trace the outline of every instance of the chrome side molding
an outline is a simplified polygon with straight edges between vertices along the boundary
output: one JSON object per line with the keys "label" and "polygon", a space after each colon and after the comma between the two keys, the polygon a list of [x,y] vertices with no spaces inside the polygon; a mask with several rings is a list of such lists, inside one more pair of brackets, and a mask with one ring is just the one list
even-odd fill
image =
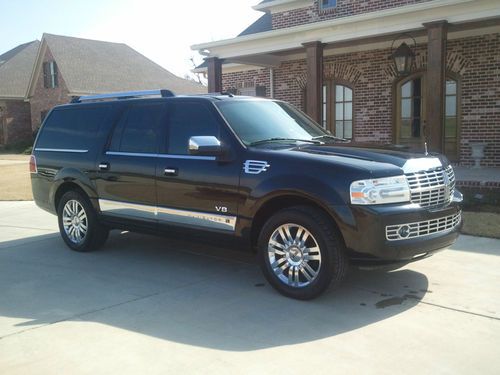
{"label": "chrome side molding", "polygon": [[139,219],[154,220],[165,223],[179,224],[189,226],[194,226],[227,231],[234,231],[236,224],[236,216],[225,215],[195,211],[176,209],[156,206],[122,202],[104,199],[99,199],[99,205],[102,213],[110,215],[135,219]]}
{"label": "chrome side molding", "polygon": [[115,151],[106,151],[106,155],[120,156],[139,157],[159,158],[172,159],[200,160],[216,160],[216,156],[202,156],[186,155],[168,154],[146,153],[119,152]]}
{"label": "chrome side molding", "polygon": [[57,152],[76,153],[87,153],[88,151],[89,150],[79,149],[67,149],[49,148],[35,148],[35,151],[48,152]]}

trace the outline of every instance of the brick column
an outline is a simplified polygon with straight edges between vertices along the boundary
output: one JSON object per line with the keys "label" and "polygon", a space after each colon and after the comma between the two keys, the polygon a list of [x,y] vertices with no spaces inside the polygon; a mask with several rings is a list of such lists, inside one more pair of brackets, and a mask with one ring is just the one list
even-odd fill
{"label": "brick column", "polygon": [[427,140],[430,151],[443,152],[444,148],[444,110],[445,92],[446,70],[446,48],[447,32],[448,26],[447,21],[436,21],[423,24],[426,29],[428,34],[427,57],[427,77],[426,81],[427,89],[426,98],[427,102],[426,107],[426,116],[429,139]]}
{"label": "brick column", "polygon": [[210,57],[205,59],[207,63],[208,67],[208,93],[222,92],[222,62],[219,58],[215,57]]}
{"label": "brick column", "polygon": [[324,45],[318,41],[303,44],[306,50],[307,70],[306,103],[306,113],[313,119],[319,123],[321,122],[321,99],[323,80],[323,49]]}

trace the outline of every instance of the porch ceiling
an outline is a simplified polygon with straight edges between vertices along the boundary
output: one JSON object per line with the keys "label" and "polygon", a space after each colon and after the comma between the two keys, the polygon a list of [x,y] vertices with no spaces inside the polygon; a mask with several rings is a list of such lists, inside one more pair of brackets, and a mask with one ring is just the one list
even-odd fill
{"label": "porch ceiling", "polygon": [[[266,68],[279,67],[282,62],[293,60],[305,59],[306,55],[304,46],[295,48],[284,51],[276,51],[272,53],[268,53],[249,55],[243,55],[225,58],[223,67],[224,72],[239,71],[260,68]],[[324,44],[324,57],[347,53],[390,48],[393,41],[400,33],[389,34],[336,42]],[[449,25],[448,40],[493,33],[500,33],[500,17],[482,21],[478,21]],[[422,28],[406,31],[413,36],[418,44],[427,43],[427,31],[422,26]],[[203,65],[193,71],[198,73],[202,72],[206,72],[206,66]]]}

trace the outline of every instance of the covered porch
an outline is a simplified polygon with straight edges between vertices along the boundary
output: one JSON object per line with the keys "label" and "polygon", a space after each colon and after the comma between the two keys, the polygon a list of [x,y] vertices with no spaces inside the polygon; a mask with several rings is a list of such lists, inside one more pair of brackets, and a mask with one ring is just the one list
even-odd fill
{"label": "covered porch", "polygon": [[[362,142],[395,143],[422,150],[425,143],[429,151],[444,152],[455,164],[473,165],[470,143],[487,142],[483,166],[500,166],[500,133],[491,138],[474,128],[474,117],[483,109],[467,108],[474,99],[468,97],[473,82],[462,77],[474,69],[471,56],[476,52],[467,50],[472,40],[500,33],[500,11],[494,1],[479,1],[474,3],[460,2],[445,6],[441,2],[434,5],[419,4],[403,9],[395,9],[309,24],[226,40],[192,46],[206,56],[206,69],[210,93],[233,89],[233,76],[267,87],[267,96],[288,101],[302,108],[315,120],[334,134]],[[399,70],[394,54],[403,44],[410,47],[406,69]],[[489,87],[476,87],[489,93]],[[493,120],[485,127],[494,127]]]}

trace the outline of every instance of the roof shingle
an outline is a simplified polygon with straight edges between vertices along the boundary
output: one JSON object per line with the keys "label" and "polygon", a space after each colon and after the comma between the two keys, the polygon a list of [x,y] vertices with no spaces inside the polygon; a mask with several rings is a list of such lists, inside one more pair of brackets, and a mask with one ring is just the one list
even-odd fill
{"label": "roof shingle", "polygon": [[239,36],[249,35],[272,30],[272,17],[271,13],[266,13],[263,15],[238,35]]}
{"label": "roof shingle", "polygon": [[51,52],[70,92],[80,94],[153,89],[165,88],[179,94],[200,93],[207,93],[207,87],[179,77],[171,73],[125,44],[99,41],[48,34],[44,34],[43,38]]}
{"label": "roof shingle", "polygon": [[40,42],[38,41],[34,41],[19,46],[1,55],[0,60],[6,61],[0,65],[0,98],[25,98],[27,91]]}

